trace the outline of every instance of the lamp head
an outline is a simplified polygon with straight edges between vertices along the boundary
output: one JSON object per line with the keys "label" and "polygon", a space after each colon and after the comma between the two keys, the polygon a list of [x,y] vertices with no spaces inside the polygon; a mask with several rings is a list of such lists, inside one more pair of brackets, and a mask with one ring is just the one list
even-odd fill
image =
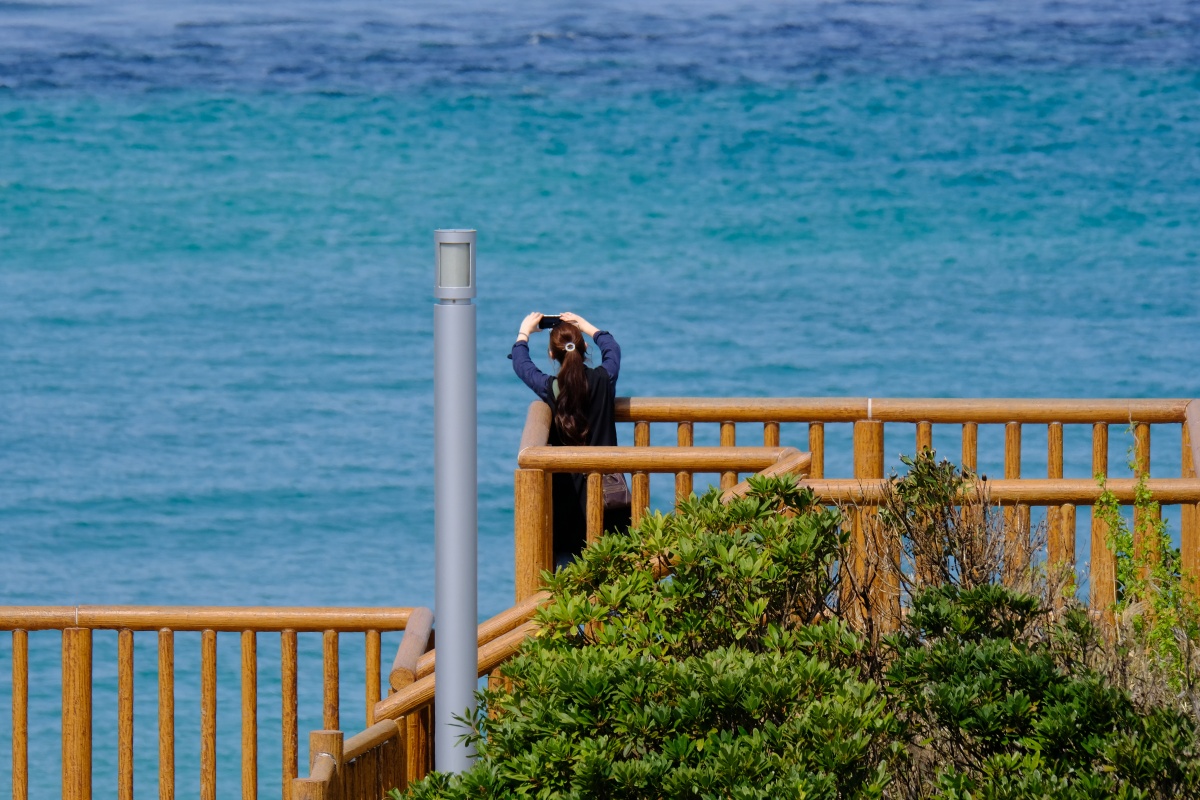
{"label": "lamp head", "polygon": [[470,300],[476,296],[476,230],[435,230],[436,265],[434,295],[439,300]]}

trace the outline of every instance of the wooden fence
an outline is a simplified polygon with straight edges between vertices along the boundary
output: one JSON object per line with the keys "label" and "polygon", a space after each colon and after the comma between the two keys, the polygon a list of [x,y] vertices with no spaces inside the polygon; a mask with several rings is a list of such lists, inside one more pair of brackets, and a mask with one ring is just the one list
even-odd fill
{"label": "wooden fence", "polygon": [[363,633],[366,670],[364,697],[369,721],[381,694],[381,633],[404,630],[416,609],[341,608],[68,606],[64,607],[0,607],[0,629],[12,632],[12,798],[26,800],[29,795],[29,634],[60,632],[62,647],[62,799],[86,800],[92,796],[93,631],[117,631],[118,718],[116,798],[132,800],[134,781],[134,637],[138,632],[157,637],[158,721],[157,737],[159,798],[171,800],[176,796],[175,645],[176,633],[195,633],[200,637],[201,677],[200,786],[180,794],[216,800],[217,633],[239,634],[241,649],[241,770],[242,798],[252,800],[258,793],[257,644],[259,633],[279,634],[281,650],[282,755],[282,797],[289,798],[297,770],[297,634],[308,632],[321,634],[323,657],[323,721],[326,728],[339,727],[339,637],[349,633]]}
{"label": "wooden fence", "polygon": [[[293,800],[380,800],[391,788],[405,788],[410,781],[423,777],[433,766],[433,737],[429,728],[432,719],[435,688],[436,650],[417,655],[423,649],[424,639],[410,643],[410,636],[418,630],[405,633],[391,671],[391,694],[373,708],[374,725],[348,739],[338,730],[313,731],[310,735],[310,775],[294,781]],[[478,626],[478,676],[488,675],[515,654],[523,641],[536,631],[531,620],[538,606],[549,597],[540,592]]]}
{"label": "wooden fence", "polygon": [[[985,494],[1028,530],[1031,507],[1046,507],[1050,561],[1073,562],[1077,508],[1095,505],[1101,490],[1094,479],[1064,479],[1064,426],[1085,426],[1091,434],[1091,474],[1109,476],[1109,427],[1131,426],[1137,473],[1149,477],[1152,431],[1173,428],[1180,430],[1180,471],[1148,478],[1148,487],[1159,504],[1179,507],[1184,569],[1195,576],[1200,564],[1200,485],[1194,469],[1200,462],[1200,400],[997,400],[793,398],[775,399],[617,398],[617,421],[633,425],[632,446],[609,448],[548,447],[550,410],[539,402],[530,406],[514,477],[517,604],[479,627],[478,676],[489,675],[537,631],[531,617],[546,597],[539,586],[541,570],[552,568],[550,478],[555,472],[587,473],[590,488],[587,514],[589,542],[601,533],[602,515],[599,487],[603,472],[631,472],[635,522],[650,506],[649,475],[673,473],[676,499],[692,493],[694,473],[716,473],[727,494],[743,490],[742,473],[797,473],[823,502],[871,506],[883,500],[887,426],[915,425],[915,438],[898,449],[915,452],[934,445],[937,427],[952,426],[962,465],[978,467],[980,426],[1003,428],[1003,478],[986,481]],[[202,699],[201,798],[215,798],[215,664],[217,631],[241,632],[243,667],[243,797],[255,797],[257,760],[255,637],[260,632],[279,632],[282,646],[284,796],[297,799],[375,800],[425,774],[433,764],[433,739],[429,731],[435,687],[436,651],[427,651],[433,620],[426,609],[175,609],[74,607],[0,609],[0,629],[13,630],[13,797],[26,800],[28,768],[28,632],[62,630],[63,656],[63,798],[91,798],[91,631],[119,630],[119,799],[132,797],[132,646],[134,630],[159,632],[160,797],[174,798],[174,631],[199,631],[202,643]],[[296,778],[296,633],[322,631],[324,646],[324,730],[311,733],[309,776]],[[338,728],[338,635],[352,631],[365,633],[367,729],[347,739]],[[1103,521],[1093,514],[1090,535],[1091,604],[1107,610],[1115,595],[1115,575]],[[852,429],[852,475],[826,476],[826,428],[846,424]],[[1022,434],[1031,426],[1046,426],[1047,450],[1044,473],[1034,476],[1022,461]],[[389,676],[390,696],[380,698],[380,631],[406,629]],[[676,441],[666,447],[650,444],[650,425],[673,423]],[[1132,504],[1135,480],[1112,478],[1106,482],[1122,504]],[[696,426],[717,425],[719,447],[695,447]],[[806,424],[804,442],[782,443],[782,424]],[[749,425],[758,444],[738,444]]]}
{"label": "wooden fence", "polygon": [[[538,401],[530,405],[514,476],[517,605],[480,627],[479,675],[487,674],[517,651],[521,641],[536,630],[528,620],[546,596],[540,589],[540,572],[552,566],[550,477],[556,472],[587,473],[589,484],[587,518],[589,542],[599,535],[602,516],[599,486],[603,472],[631,472],[634,521],[650,508],[649,474],[674,473],[676,499],[692,493],[694,473],[716,473],[726,494],[745,490],[740,474],[794,472],[824,502],[873,506],[884,497],[885,435],[887,425],[915,425],[915,438],[898,449],[914,452],[933,446],[936,426],[955,426],[961,464],[974,470],[979,462],[979,426],[1003,426],[1003,478],[986,482],[987,499],[1006,506],[1027,531],[1031,506],[1048,508],[1049,559],[1073,561],[1076,507],[1094,505],[1102,491],[1095,480],[1063,478],[1063,430],[1066,425],[1086,426],[1091,432],[1093,474],[1108,476],[1109,425],[1132,426],[1138,471],[1149,474],[1151,430],[1171,426],[1181,428],[1181,466],[1177,476],[1148,478],[1148,487],[1160,504],[1180,506],[1185,569],[1196,573],[1200,492],[1193,465],[1200,463],[1200,403],[1183,400],[952,400],[618,398],[617,421],[633,425],[633,446],[606,448],[548,447],[550,409]],[[338,751],[339,731],[314,732],[312,751],[321,753],[309,778],[297,780],[296,797],[378,800],[389,787],[402,787],[424,772],[400,764],[432,764],[431,739],[413,727],[413,716],[429,713],[435,689],[430,667],[434,651],[421,658],[420,677],[375,707],[377,726],[352,738]],[[1092,605],[1102,609],[1112,604],[1116,581],[1102,521],[1093,518],[1091,534]],[[852,426],[853,474],[834,478],[826,476],[826,426]],[[1022,458],[1022,432],[1032,425],[1047,427],[1046,477],[1032,477]],[[676,441],[668,447],[650,445],[650,424],[674,423]],[[694,447],[696,425],[718,425],[719,447]],[[1133,503],[1134,479],[1109,479],[1106,484],[1123,504]],[[781,424],[802,422],[808,426],[804,442],[781,443]],[[738,444],[748,425],[761,445]]]}
{"label": "wooden fence", "polygon": [[[1149,476],[1152,430],[1170,428],[1180,430],[1180,468],[1174,475],[1149,477],[1148,488],[1160,505],[1178,505],[1184,569],[1200,575],[1200,486],[1194,467],[1200,460],[1200,400],[769,398],[617,398],[616,420],[633,425],[632,448],[547,447],[550,422],[549,407],[537,400],[529,408],[514,477],[517,600],[538,590],[540,572],[552,567],[550,476],[556,472],[589,473],[590,486],[599,486],[600,472],[631,471],[634,521],[649,508],[649,473],[674,472],[676,499],[692,493],[694,472],[720,472],[720,486],[727,490],[738,482],[739,474],[771,465],[772,471],[790,471],[802,476],[823,502],[868,504],[883,491],[886,427],[914,426],[915,437],[895,449],[914,453],[933,446],[937,429],[953,426],[961,465],[977,470],[980,426],[1003,427],[1003,478],[987,481],[988,496],[995,502],[1011,506],[1014,519],[1028,530],[1031,507],[1046,508],[1049,560],[1074,564],[1077,507],[1094,505],[1101,492],[1095,479],[1064,479],[1064,425],[1089,428],[1092,446],[1091,475],[1109,476],[1109,427],[1115,425],[1132,427],[1137,472]],[[1115,563],[1106,543],[1107,527],[1093,515],[1089,537],[1091,605],[1106,610],[1115,600]],[[827,476],[826,427],[846,424],[852,428],[852,475]],[[1044,474],[1034,477],[1022,459],[1022,435],[1031,426],[1045,426],[1047,449]],[[709,424],[719,427],[720,447],[694,447],[697,426]],[[675,425],[672,447],[652,446],[651,423]],[[1107,485],[1124,505],[1133,503],[1133,479],[1109,479]],[[598,491],[590,491],[589,542],[597,534],[602,518]],[[781,442],[781,424],[800,423],[807,426],[805,441]],[[750,427],[757,446],[741,446]]]}

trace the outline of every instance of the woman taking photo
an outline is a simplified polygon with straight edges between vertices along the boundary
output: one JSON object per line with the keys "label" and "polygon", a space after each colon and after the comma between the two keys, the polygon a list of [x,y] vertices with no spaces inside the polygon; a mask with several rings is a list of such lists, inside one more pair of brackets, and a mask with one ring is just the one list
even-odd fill
{"label": "woman taking photo", "polygon": [[[614,414],[615,390],[620,368],[620,348],[612,334],[599,329],[577,314],[564,312],[557,320],[534,311],[524,318],[511,354],[514,370],[524,383],[553,410],[549,444],[567,446],[616,446],[617,442]],[[582,550],[586,543],[587,480],[582,474],[554,474],[553,479],[553,529],[555,566],[562,566]],[[529,338],[541,329],[549,329],[549,358],[558,365],[554,376],[544,373],[533,363],[529,350]],[[626,529],[630,522],[630,511],[627,507],[605,510],[604,530]],[[586,365],[587,347],[585,336],[590,336],[601,351],[601,366],[591,367]]]}

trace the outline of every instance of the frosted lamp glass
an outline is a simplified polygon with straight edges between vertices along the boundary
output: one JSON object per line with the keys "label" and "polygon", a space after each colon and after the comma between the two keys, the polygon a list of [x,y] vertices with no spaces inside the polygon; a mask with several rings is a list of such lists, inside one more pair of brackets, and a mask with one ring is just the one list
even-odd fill
{"label": "frosted lamp glass", "polygon": [[470,266],[471,256],[469,243],[440,243],[439,248],[439,265],[438,286],[444,288],[469,288],[471,284]]}

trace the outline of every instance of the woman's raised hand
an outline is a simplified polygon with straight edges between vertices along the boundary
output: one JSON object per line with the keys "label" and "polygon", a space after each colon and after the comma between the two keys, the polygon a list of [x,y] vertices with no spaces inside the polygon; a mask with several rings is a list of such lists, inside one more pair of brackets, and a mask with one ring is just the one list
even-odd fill
{"label": "woman's raised hand", "polygon": [[562,320],[576,326],[583,333],[589,336],[593,336],[599,329],[577,314],[570,312],[565,312],[561,314]]}
{"label": "woman's raised hand", "polygon": [[538,330],[538,326],[543,316],[542,312],[531,312],[523,320],[520,327],[519,334],[524,334],[527,336]]}

